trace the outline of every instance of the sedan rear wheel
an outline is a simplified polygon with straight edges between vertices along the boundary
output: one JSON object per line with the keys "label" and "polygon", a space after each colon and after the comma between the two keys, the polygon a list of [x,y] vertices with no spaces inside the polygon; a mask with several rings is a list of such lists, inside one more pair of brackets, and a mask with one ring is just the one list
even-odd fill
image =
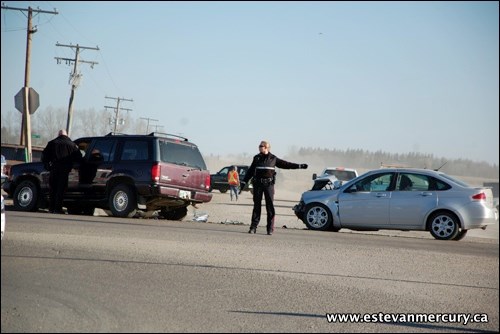
{"label": "sedan rear wheel", "polygon": [[333,223],[333,219],[330,210],[325,205],[318,203],[311,203],[306,206],[305,212],[303,220],[307,227],[312,230],[319,230],[323,231],[331,229]]}
{"label": "sedan rear wheel", "polygon": [[437,212],[432,215],[429,220],[430,224],[430,232],[433,237],[439,240],[448,240],[455,239],[459,233],[460,227],[458,217],[452,213],[448,212]]}

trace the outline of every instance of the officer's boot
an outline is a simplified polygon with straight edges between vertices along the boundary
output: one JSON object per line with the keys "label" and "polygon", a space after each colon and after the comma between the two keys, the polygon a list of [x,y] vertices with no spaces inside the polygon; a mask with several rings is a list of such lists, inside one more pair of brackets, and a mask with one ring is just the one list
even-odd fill
{"label": "officer's boot", "polygon": [[268,223],[267,228],[267,235],[272,235],[274,230],[274,220],[272,220],[271,223]]}

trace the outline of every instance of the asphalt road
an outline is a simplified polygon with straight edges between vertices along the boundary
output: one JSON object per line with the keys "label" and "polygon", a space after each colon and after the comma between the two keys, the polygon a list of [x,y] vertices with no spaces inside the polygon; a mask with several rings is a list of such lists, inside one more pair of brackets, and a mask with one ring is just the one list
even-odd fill
{"label": "asphalt road", "polygon": [[[427,332],[499,332],[499,243],[469,237],[460,242],[397,236],[306,231],[297,229],[280,229],[272,236],[265,235],[265,228],[260,228],[255,236],[247,234],[248,226],[190,222],[177,222],[149,219],[123,219],[96,216],[90,217],[7,211],[7,232],[1,246],[1,332],[8,332]],[[438,314],[477,314],[482,323],[404,321],[403,317],[415,313],[431,316]],[[328,322],[326,313],[370,314],[372,322],[354,323]],[[387,314],[400,315],[399,322],[379,322]]]}

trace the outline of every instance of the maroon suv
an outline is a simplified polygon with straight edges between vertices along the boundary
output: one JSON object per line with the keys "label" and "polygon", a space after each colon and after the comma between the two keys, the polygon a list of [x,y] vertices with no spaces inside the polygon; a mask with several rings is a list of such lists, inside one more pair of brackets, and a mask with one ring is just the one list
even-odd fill
{"label": "maroon suv", "polygon": [[[69,177],[68,187],[63,204],[71,214],[93,214],[95,208],[101,208],[118,217],[132,217],[139,210],[151,213],[158,210],[161,217],[172,220],[180,220],[187,215],[187,206],[211,201],[212,196],[209,192],[210,186],[210,175],[203,158],[197,146],[182,137],[158,133],[152,133],[148,135],[116,135],[112,133],[105,136],[81,138],[75,141],[82,153],[82,161],[74,165]],[[18,210],[33,211],[48,207],[48,180],[49,172],[45,170],[41,162],[12,165],[9,177],[2,188],[13,198],[14,205]]]}

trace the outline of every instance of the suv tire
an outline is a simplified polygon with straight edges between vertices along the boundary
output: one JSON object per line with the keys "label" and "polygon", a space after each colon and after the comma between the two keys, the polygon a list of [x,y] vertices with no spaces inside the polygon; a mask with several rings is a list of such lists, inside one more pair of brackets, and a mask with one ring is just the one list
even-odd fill
{"label": "suv tire", "polygon": [[118,217],[131,217],[135,215],[136,211],[137,204],[136,197],[134,192],[130,186],[121,184],[116,186],[111,190],[109,198],[109,207],[111,212],[113,216]]}
{"label": "suv tire", "polygon": [[14,193],[13,200],[14,206],[16,210],[26,211],[33,212],[38,210],[38,189],[36,185],[31,181],[27,180],[20,183],[18,187],[17,186]]}

